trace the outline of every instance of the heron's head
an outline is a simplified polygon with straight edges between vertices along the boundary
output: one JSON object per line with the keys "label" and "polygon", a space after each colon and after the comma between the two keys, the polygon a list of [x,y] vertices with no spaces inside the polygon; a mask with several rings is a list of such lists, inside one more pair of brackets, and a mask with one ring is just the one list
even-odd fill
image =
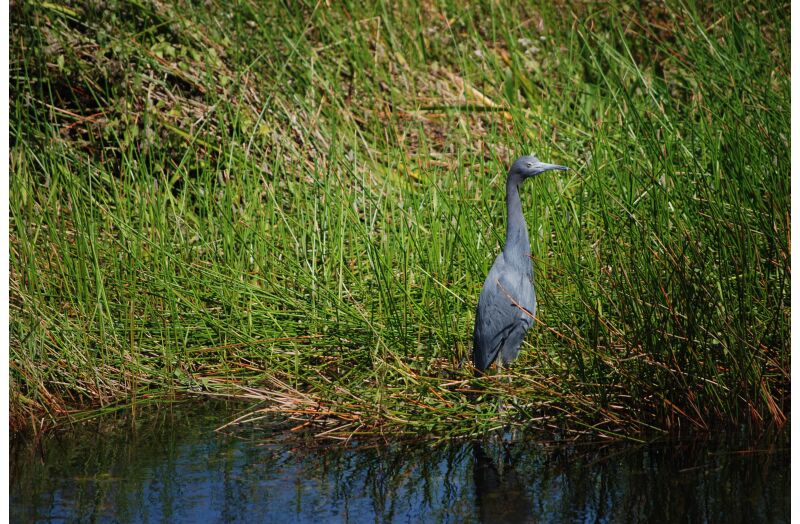
{"label": "heron's head", "polygon": [[554,164],[550,164],[542,162],[532,155],[519,157],[513,164],[510,170],[511,174],[519,174],[523,179],[535,176],[543,172],[550,170],[568,170],[568,168],[564,166]]}

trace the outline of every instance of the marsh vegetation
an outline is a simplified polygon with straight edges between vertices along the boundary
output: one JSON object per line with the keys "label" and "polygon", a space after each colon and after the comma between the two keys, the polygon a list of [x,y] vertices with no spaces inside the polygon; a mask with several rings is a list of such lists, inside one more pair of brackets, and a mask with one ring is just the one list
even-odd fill
{"label": "marsh vegetation", "polygon": [[[757,2],[687,6],[681,2],[560,6],[479,2],[361,3],[150,2],[15,2],[10,9],[10,404],[13,428],[45,425],[177,395],[216,395],[262,400],[261,408],[286,415],[324,436],[403,435],[469,436],[503,426],[529,426],[568,435],[627,436],[717,428],[782,426],[789,415],[790,149],[789,3]],[[539,316],[508,379],[475,378],[468,364],[474,310],[482,281],[503,240],[505,176],[510,160],[531,152],[572,170],[524,187],[522,197],[531,238]],[[514,399],[514,408],[498,413],[495,402],[474,402],[471,391]]]}

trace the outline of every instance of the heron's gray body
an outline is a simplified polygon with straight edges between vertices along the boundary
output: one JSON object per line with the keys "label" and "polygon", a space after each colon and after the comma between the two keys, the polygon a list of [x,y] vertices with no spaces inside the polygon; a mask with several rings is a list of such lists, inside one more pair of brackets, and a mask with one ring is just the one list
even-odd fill
{"label": "heron's gray body", "polygon": [[507,261],[505,253],[501,253],[496,259],[488,275],[481,293],[477,310],[474,334],[473,362],[476,368],[483,370],[490,366],[499,356],[503,365],[508,365],[517,357],[522,342],[527,331],[533,323],[536,310],[536,297],[530,274],[532,270],[529,258],[528,269],[522,269]]}
{"label": "heron's gray body", "polygon": [[484,370],[499,358],[502,365],[509,365],[517,356],[526,333],[534,321],[536,310],[536,296],[533,281],[533,269],[530,254],[530,245],[526,223],[523,215],[518,188],[525,179],[551,169],[566,170],[563,166],[541,163],[533,155],[516,159],[509,172],[506,185],[507,223],[506,241],[503,250],[496,258],[485,280],[477,306],[473,340],[473,363],[477,369]]}

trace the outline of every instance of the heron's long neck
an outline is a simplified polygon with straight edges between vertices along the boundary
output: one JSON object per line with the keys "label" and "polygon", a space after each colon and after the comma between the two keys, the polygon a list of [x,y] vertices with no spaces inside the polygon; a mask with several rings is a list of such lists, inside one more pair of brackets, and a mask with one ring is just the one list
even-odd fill
{"label": "heron's long neck", "polygon": [[530,245],[527,227],[523,214],[519,192],[519,187],[522,182],[521,176],[509,175],[507,182],[507,229],[504,250],[507,259],[518,260],[524,263],[528,261],[530,256]]}

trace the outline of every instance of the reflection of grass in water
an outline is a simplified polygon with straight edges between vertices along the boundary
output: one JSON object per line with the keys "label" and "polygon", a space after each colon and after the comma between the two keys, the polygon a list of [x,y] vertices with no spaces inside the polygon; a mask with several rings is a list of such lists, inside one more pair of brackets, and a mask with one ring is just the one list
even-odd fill
{"label": "reflection of grass in water", "polygon": [[234,431],[214,432],[216,425],[235,415],[240,406],[208,402],[191,402],[168,409],[143,409],[136,417],[123,413],[75,426],[69,435],[45,434],[38,443],[17,441],[11,450],[11,521],[41,520],[57,516],[63,520],[90,520],[89,514],[113,521],[172,520],[214,520],[214,511],[227,515],[227,520],[257,514],[265,521],[284,520],[330,520],[327,515],[348,516],[357,521],[432,521],[563,520],[565,515],[598,513],[615,522],[634,514],[646,521],[702,520],[701,516],[717,515],[726,521],[740,521],[742,515],[773,523],[789,519],[788,437],[748,441],[743,451],[740,440],[692,440],[646,445],[623,443],[544,443],[521,435],[519,440],[491,438],[476,443],[460,439],[434,447],[428,442],[346,446],[336,444],[305,446],[279,432],[266,443],[257,437],[270,434],[269,428],[244,425]]}
{"label": "reflection of grass in water", "polygon": [[[267,406],[331,435],[466,435],[508,424],[627,436],[650,430],[707,429],[716,423],[783,424],[788,411],[789,143],[788,9],[765,4],[697,12],[678,7],[640,12],[623,6],[584,7],[580,13],[482,5],[463,11],[440,6],[253,10],[248,6],[212,6],[185,10],[159,4],[109,8],[15,5],[11,41],[11,409],[16,427],[37,419],[55,420],[77,408],[107,407],[194,391],[268,400]],[[515,155],[531,151],[574,170],[528,184],[523,194],[535,257],[540,316],[509,382],[475,378],[461,364],[469,355],[473,308],[486,270],[499,248],[504,226],[503,173]],[[493,402],[470,402],[463,392],[475,389],[518,398],[517,408],[497,414]]]}

